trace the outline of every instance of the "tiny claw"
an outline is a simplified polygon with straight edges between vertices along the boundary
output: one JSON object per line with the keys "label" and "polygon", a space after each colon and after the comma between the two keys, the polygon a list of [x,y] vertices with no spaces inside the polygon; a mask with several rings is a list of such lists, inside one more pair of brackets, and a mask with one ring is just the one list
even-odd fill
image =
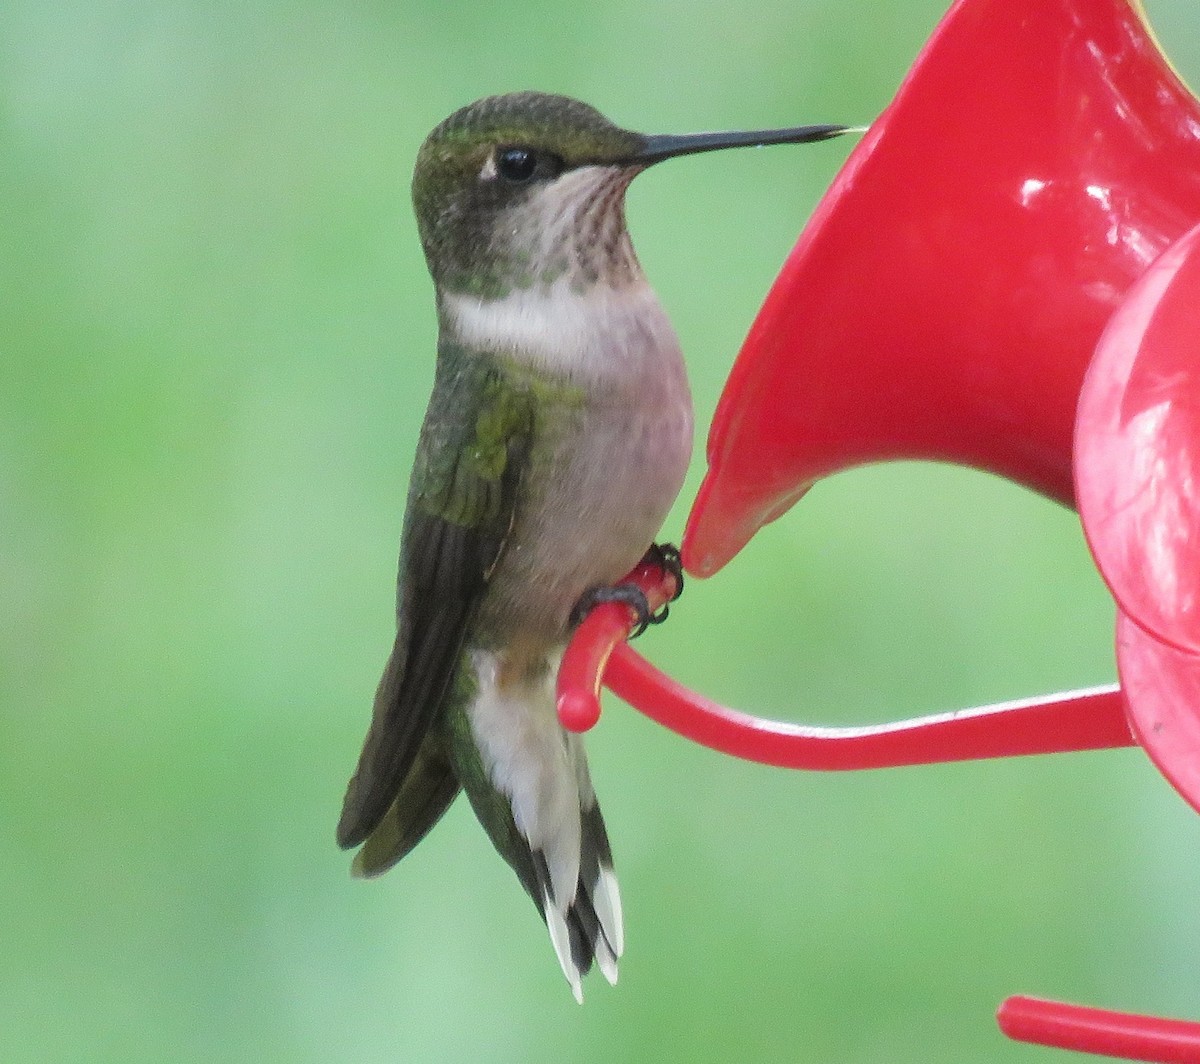
{"label": "tiny claw", "polygon": [[[576,628],[563,657],[558,673],[556,706],[560,722],[567,731],[585,731],[597,724],[601,711],[599,696],[601,683],[610,658],[628,638],[632,620],[628,610],[597,611],[589,615],[589,610],[599,603],[593,595],[583,595],[571,613],[570,622]],[[651,555],[626,576],[622,583],[636,585],[657,608],[650,623],[666,619],[666,602],[671,592],[666,577],[670,576]],[[637,606],[632,605],[634,614],[638,614]],[[617,596],[623,603],[623,591]]]}
{"label": "tiny claw", "polygon": [[635,626],[628,638],[635,638],[643,633],[649,625],[660,623],[665,617],[665,605],[658,615],[652,613],[645,592],[635,584],[623,583],[617,585],[596,587],[586,590],[572,610],[570,619],[572,626],[576,626],[597,606],[607,603],[619,603],[625,605],[635,612],[636,618]]}
{"label": "tiny claw", "polygon": [[[654,543],[647,551],[643,559],[643,564],[649,564],[659,569],[672,577],[675,583],[675,589],[669,601],[675,601],[681,596],[684,586],[684,577],[680,549],[671,543]],[[660,623],[666,616],[665,608],[660,619],[651,623]]]}

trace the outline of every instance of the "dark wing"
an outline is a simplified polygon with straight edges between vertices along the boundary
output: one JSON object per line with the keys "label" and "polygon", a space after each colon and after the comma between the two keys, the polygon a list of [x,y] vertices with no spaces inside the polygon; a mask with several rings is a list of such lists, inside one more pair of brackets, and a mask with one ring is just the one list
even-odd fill
{"label": "dark wing", "polygon": [[351,871],[357,876],[371,878],[385,872],[412,850],[437,822],[458,795],[460,788],[459,779],[451,763],[442,737],[431,732],[420,745],[418,753],[388,810],[355,855]]}
{"label": "dark wing", "polygon": [[375,697],[372,722],[355,773],[348,788],[336,835],[343,849],[360,845],[382,820],[403,785],[452,681],[466,630],[511,528],[518,485],[528,456],[533,423],[533,402],[527,391],[512,382],[492,360],[443,345],[432,399],[422,430],[410,488],[401,551],[397,639]]}

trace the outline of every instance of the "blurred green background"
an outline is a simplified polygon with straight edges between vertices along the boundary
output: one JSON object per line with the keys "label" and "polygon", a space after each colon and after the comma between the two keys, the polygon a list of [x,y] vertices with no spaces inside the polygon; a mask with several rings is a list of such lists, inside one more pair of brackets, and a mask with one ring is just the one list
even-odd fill
{"label": "blurred green background", "polygon": [[[943,9],[942,0],[663,2],[390,3],[1,0],[0,34],[0,1060],[23,1062],[761,1061],[872,1062],[1056,1061],[1060,1054],[1006,1043],[990,1014],[1014,990],[1160,1013],[1200,1016],[1200,821],[1135,750],[838,776],[789,773],[738,763],[680,741],[613,701],[589,744],[624,886],[629,946],[617,990],[591,978],[582,1010],[572,1002],[536,913],[461,801],[412,857],[377,883],[352,882],[332,831],[390,637],[395,556],[406,476],[432,373],[435,319],[406,189],[421,137],[449,111],[484,93],[531,87],[579,95],[624,124],[657,132],[870,119],[882,108]],[[830,723],[880,720],[1112,679],[1112,611],[1071,513],[980,473],[893,465],[837,477],[757,538],[731,568],[690,594],[642,649],[678,677],[718,699],[767,715]],[[849,145],[836,143],[679,161],[637,180],[629,198],[630,229],[689,355],[700,426],[706,427],[731,360],[775,271]],[[1148,9],[1182,72],[1200,81],[1200,10],[1193,0],[1156,0]],[[677,538],[701,472],[700,457],[667,531]]]}

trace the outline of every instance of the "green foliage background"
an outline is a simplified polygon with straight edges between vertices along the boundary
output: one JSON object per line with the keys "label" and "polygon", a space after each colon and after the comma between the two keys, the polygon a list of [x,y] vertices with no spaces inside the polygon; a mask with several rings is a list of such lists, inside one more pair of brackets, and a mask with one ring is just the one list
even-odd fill
{"label": "green foliage background", "polygon": [[[1055,1061],[1059,1054],[1007,1044],[990,1019],[997,1002],[1017,990],[1145,1011],[1200,1016],[1200,823],[1137,751],[833,776],[787,773],[733,762],[672,737],[613,701],[589,743],[625,890],[629,947],[617,990],[590,979],[583,1009],[572,1003],[536,914],[461,802],[416,853],[384,881],[354,883],[332,830],[390,636],[395,555],[407,470],[431,378],[435,319],[406,194],[413,154],[426,131],[453,108],[486,93],[533,86],[583,97],[623,124],[659,131],[870,119],[883,107],[942,10],[942,0],[552,3],[0,1],[0,1060],[24,1062],[758,1061],[871,1062]],[[1074,515],[981,473],[891,465],[830,480],[709,583],[698,583],[644,649],[671,672],[710,695],[766,715],[830,723],[874,721],[1112,679],[1112,606],[1090,564]],[[766,287],[849,145],[838,143],[677,161],[637,180],[629,199],[630,228],[688,352],[702,427]],[[1183,72],[1200,78],[1200,11],[1192,0],[1156,0],[1149,14]],[[667,531],[677,537],[701,471],[700,457]]]}

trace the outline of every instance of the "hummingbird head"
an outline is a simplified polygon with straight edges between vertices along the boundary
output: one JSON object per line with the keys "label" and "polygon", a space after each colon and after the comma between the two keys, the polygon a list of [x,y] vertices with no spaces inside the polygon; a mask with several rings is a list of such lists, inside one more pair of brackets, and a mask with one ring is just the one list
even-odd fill
{"label": "hummingbird head", "polygon": [[431,132],[418,153],[412,186],[415,214],[429,269],[438,288],[485,299],[500,298],[517,289],[548,287],[561,280],[578,290],[602,281],[616,287],[642,276],[624,224],[624,192],[633,178],[649,165],[673,156],[736,146],[821,140],[847,131],[843,126],[813,126],[765,132],[711,133],[683,136],[648,136],[618,127],[589,105],[566,97],[536,92],[522,92],[484,98],[453,113]]}

